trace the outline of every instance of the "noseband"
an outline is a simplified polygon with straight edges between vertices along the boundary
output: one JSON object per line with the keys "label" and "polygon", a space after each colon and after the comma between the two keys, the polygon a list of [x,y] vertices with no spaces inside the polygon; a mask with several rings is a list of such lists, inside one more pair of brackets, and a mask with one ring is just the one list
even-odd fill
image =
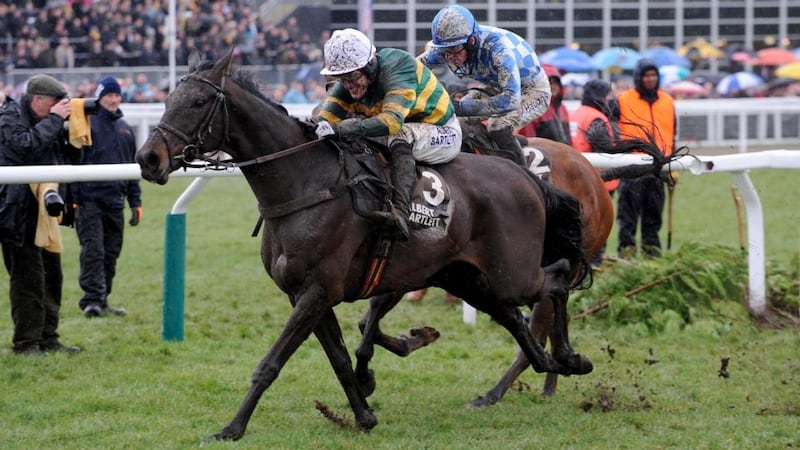
{"label": "noseband", "polygon": [[[200,159],[206,163],[220,161],[206,155],[214,152],[200,150],[212,130],[212,126],[217,114],[221,111],[224,117],[224,132],[222,142],[226,142],[230,139],[228,135],[229,127],[229,113],[226,104],[226,96],[224,90],[226,76],[223,77],[219,86],[207,79],[197,75],[189,75],[182,78],[181,82],[192,81],[199,81],[207,84],[215,89],[216,93],[213,105],[199,125],[193,138],[172,126],[162,121],[154,128],[161,133],[162,137],[166,142],[166,132],[176,136],[186,144],[179,155],[173,157],[184,167],[192,167],[191,162]],[[219,149],[215,151],[223,151]]]}

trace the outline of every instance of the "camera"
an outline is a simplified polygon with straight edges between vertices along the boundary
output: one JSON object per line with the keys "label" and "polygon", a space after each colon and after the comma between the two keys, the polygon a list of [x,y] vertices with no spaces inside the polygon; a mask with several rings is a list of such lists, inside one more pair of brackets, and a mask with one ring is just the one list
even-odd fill
{"label": "camera", "polygon": [[[96,115],[100,110],[100,106],[97,98],[84,98],[84,104],[83,109],[86,116],[92,115]],[[69,125],[70,117],[68,116],[64,122],[63,126],[65,130],[69,130]]]}
{"label": "camera", "polygon": [[87,115],[96,115],[99,110],[98,98],[86,98],[84,104],[84,113]]}

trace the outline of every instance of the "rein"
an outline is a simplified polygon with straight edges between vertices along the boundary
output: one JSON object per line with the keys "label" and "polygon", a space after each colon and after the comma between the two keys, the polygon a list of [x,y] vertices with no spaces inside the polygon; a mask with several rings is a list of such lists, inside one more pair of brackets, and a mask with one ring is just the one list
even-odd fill
{"label": "rein", "polygon": [[318,138],[311,141],[301,144],[270,154],[257,157],[253,159],[238,163],[229,163],[234,167],[243,167],[263,163],[288,156],[309,148],[325,140],[325,138]]}
{"label": "rein", "polygon": [[205,154],[199,154],[193,159],[202,161],[202,163],[186,162],[182,155],[175,158],[183,160],[182,166],[184,169],[191,168],[210,170],[229,170],[263,163],[289,156],[312,147],[317,144],[323,142],[326,138],[318,138],[311,141],[301,144],[270,154],[257,157],[243,162],[237,163],[229,159],[225,160],[216,159]]}

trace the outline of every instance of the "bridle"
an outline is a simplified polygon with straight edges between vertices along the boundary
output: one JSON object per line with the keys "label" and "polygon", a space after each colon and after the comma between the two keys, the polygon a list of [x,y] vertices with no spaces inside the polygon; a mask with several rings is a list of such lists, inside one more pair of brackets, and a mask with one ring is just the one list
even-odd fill
{"label": "bridle", "polygon": [[[179,155],[174,157],[183,168],[200,168],[210,170],[229,170],[234,168],[258,164],[287,156],[311,147],[324,140],[324,138],[317,139],[274,153],[258,157],[244,162],[236,163],[231,160],[223,160],[209,156],[209,154],[224,151],[220,149],[209,151],[202,151],[201,149],[212,130],[212,126],[217,114],[221,111],[224,117],[224,132],[221,143],[229,142],[229,113],[226,102],[226,95],[224,90],[227,74],[223,75],[220,86],[205,78],[195,74],[182,77],[181,82],[192,81],[200,81],[214,88],[216,92],[214,103],[198,127],[193,138],[174,127],[162,121],[158,124],[155,128],[166,142],[167,133],[174,135],[186,144]],[[198,164],[193,161],[203,161]]]}
{"label": "bridle", "polygon": [[218,161],[208,156],[208,152],[201,151],[201,148],[205,143],[212,130],[212,125],[218,113],[222,112],[224,119],[224,134],[221,142],[226,142],[230,139],[228,135],[229,127],[229,115],[224,88],[227,77],[223,75],[220,86],[201,76],[192,74],[182,78],[180,82],[193,81],[200,81],[214,88],[216,92],[214,103],[198,127],[193,138],[187,135],[181,131],[162,121],[154,128],[161,133],[162,137],[166,142],[166,132],[176,136],[186,144],[179,155],[174,157],[182,167],[197,167],[191,162],[199,159],[207,163]]}

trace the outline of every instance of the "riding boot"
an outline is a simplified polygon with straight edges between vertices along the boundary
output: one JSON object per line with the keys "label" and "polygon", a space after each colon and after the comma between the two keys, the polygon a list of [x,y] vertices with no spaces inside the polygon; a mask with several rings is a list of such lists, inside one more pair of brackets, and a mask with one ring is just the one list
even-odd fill
{"label": "riding boot", "polygon": [[497,130],[489,131],[488,133],[490,138],[497,144],[501,151],[500,156],[510,159],[523,167],[527,167],[524,156],[523,150],[520,142],[514,134],[511,126]]}
{"label": "riding boot", "polygon": [[379,211],[375,213],[376,217],[385,221],[390,227],[394,240],[407,241],[409,237],[409,228],[407,222],[409,215],[411,193],[416,181],[415,161],[412,152],[411,144],[403,141],[395,141],[390,148],[391,158],[391,180],[393,185],[391,210],[389,212]]}

